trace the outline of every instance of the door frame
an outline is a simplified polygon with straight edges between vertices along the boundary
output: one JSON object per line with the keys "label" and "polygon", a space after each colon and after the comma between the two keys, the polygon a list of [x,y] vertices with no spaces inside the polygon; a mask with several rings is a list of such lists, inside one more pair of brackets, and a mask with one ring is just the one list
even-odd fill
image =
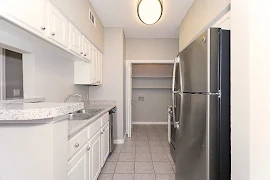
{"label": "door frame", "polygon": [[126,132],[129,138],[132,136],[132,65],[135,64],[173,64],[174,62],[174,60],[126,60],[125,71],[125,108],[124,106],[126,113]]}
{"label": "door frame", "polygon": [[0,101],[3,100],[7,99],[6,98],[6,84],[5,80],[6,82],[5,77],[5,50],[1,48],[0,49]]}

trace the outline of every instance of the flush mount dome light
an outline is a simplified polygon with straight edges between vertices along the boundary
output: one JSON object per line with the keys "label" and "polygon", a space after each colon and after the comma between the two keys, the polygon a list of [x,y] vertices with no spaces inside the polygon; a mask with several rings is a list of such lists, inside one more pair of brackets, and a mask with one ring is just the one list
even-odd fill
{"label": "flush mount dome light", "polygon": [[156,24],[154,23],[158,22],[162,15],[163,11],[163,5],[161,0],[139,0],[138,4],[137,9],[138,16],[141,21],[146,24],[149,25]]}

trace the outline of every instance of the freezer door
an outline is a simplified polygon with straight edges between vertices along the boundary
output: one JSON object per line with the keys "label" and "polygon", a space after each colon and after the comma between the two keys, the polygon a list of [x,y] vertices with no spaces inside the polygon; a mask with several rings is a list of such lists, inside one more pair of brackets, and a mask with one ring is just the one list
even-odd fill
{"label": "freezer door", "polygon": [[177,130],[176,139],[176,180],[217,180],[217,173],[218,169],[216,165],[217,157],[217,123],[218,115],[217,110],[218,102],[218,98],[217,96],[194,94],[185,94],[181,96],[182,102],[182,106],[180,116],[180,125]]}
{"label": "freezer door", "polygon": [[215,28],[211,28],[205,32],[180,53],[180,59],[181,75],[183,87],[183,92],[218,92],[218,77],[219,43],[219,29]]}

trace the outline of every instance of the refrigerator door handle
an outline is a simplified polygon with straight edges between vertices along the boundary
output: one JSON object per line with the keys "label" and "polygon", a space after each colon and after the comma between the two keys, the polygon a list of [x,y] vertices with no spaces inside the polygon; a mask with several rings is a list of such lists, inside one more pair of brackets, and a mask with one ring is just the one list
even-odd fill
{"label": "refrigerator door handle", "polygon": [[178,130],[179,126],[179,122],[176,122],[176,120],[175,115],[176,117],[175,110],[175,94],[178,94],[176,93],[178,92],[174,93],[173,91],[172,96],[172,111],[173,119],[172,117],[173,120],[174,128],[177,128]]}
{"label": "refrigerator door handle", "polygon": [[174,92],[175,84],[175,78],[176,64],[176,57],[175,59],[173,69],[173,74],[172,87],[172,92]]}
{"label": "refrigerator door handle", "polygon": [[182,66],[181,62],[180,53],[179,56],[176,58],[178,58],[179,66],[179,75],[180,87],[180,91],[182,94],[183,90],[183,81],[182,70]]}

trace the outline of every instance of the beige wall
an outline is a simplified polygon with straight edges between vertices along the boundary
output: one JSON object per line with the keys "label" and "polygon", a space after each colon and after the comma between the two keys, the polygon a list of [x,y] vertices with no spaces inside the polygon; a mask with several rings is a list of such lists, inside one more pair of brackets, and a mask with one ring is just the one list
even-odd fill
{"label": "beige wall", "polygon": [[117,100],[117,130],[116,128],[117,135],[117,139],[123,139],[124,131],[124,127],[123,127],[125,119],[124,114],[124,81],[123,83],[124,77],[124,39],[123,28],[105,28],[104,35],[105,39],[104,44],[104,48],[105,52],[103,58],[103,82],[102,86],[96,87],[89,87],[89,98],[95,100]]}
{"label": "beige wall", "polygon": [[189,44],[201,33],[209,27],[214,24],[214,22],[228,12],[230,8],[229,3],[230,5],[230,0],[195,0],[193,4],[183,20],[179,28],[179,51],[181,51]]}
{"label": "beige wall", "polygon": [[93,12],[94,10],[93,6],[91,5],[89,0],[52,0],[55,4],[72,23],[77,26],[78,30],[79,28],[81,32],[83,32],[86,37],[102,52],[104,52],[104,28],[96,13],[94,12],[96,17],[96,27],[94,27],[88,18],[89,10],[90,6]]}
{"label": "beige wall", "polygon": [[129,60],[174,60],[178,53],[178,48],[179,44],[178,39],[126,39],[126,59]]}
{"label": "beige wall", "polygon": [[232,17],[232,21],[231,25],[232,31],[232,80],[232,164],[232,180],[268,180],[270,177],[269,169],[270,163],[270,145],[269,141],[270,133],[269,129],[270,125],[269,117],[270,85],[269,81],[270,75],[269,66],[270,68],[269,41],[268,37],[270,12],[269,9],[270,1],[242,0],[233,0],[231,13]]}

